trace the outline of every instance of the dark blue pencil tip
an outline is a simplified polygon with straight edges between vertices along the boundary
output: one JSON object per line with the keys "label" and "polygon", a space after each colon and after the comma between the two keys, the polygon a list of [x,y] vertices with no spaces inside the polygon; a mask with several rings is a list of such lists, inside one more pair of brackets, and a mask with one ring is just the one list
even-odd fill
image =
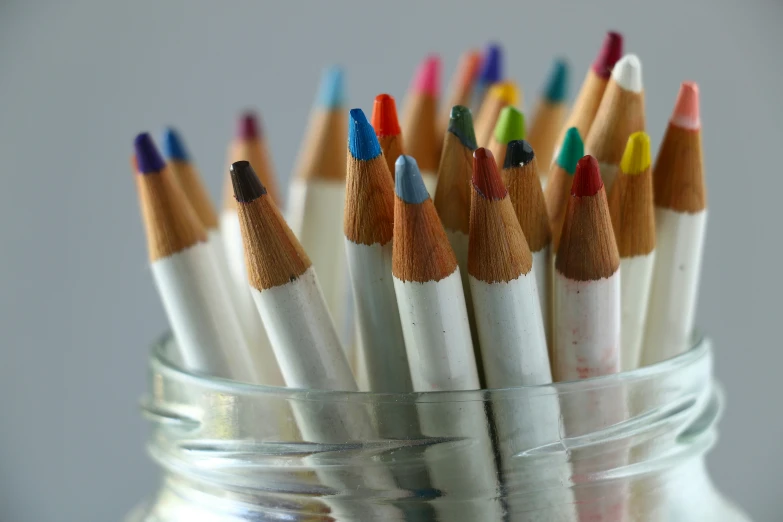
{"label": "dark blue pencil tip", "polygon": [[335,109],[343,106],[344,102],[344,85],[343,72],[341,68],[337,66],[333,66],[324,71],[322,76],[318,98],[318,105],[327,109]]}
{"label": "dark blue pencil tip", "polygon": [[412,156],[402,155],[395,161],[395,191],[397,195],[402,201],[412,204],[420,204],[427,200],[429,197],[416,161]]}
{"label": "dark blue pencil tip", "polygon": [[153,141],[149,133],[142,133],[137,135],[134,141],[134,148],[138,171],[143,174],[155,173],[164,169],[165,163]]}
{"label": "dark blue pencil tip", "polygon": [[184,143],[175,129],[169,127],[164,130],[162,137],[162,147],[164,156],[169,160],[189,161],[190,157]]}
{"label": "dark blue pencil tip", "polygon": [[361,109],[350,109],[349,118],[349,137],[348,141],[350,154],[358,160],[369,160],[377,157],[381,155],[381,148],[373,127],[369,123],[365,115]]}
{"label": "dark blue pencil tip", "polygon": [[568,63],[563,59],[559,59],[554,62],[547,84],[545,88],[544,95],[547,100],[551,102],[558,103],[565,101],[568,96],[569,70]]}
{"label": "dark blue pencil tip", "polygon": [[479,77],[481,82],[485,85],[490,85],[503,80],[503,48],[498,44],[493,43],[489,45],[484,56],[481,73]]}

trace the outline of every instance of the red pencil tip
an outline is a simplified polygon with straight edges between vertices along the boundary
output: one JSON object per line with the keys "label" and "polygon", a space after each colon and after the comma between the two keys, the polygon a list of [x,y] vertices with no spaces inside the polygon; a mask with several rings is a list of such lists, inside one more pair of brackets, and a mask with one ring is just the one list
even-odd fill
{"label": "red pencil tip", "polygon": [[248,140],[257,139],[260,135],[258,122],[255,114],[250,111],[246,111],[239,118],[237,125],[236,137],[241,140]]}
{"label": "red pencil tip", "polygon": [[415,91],[424,94],[437,97],[440,90],[440,77],[441,61],[439,55],[434,54],[427,57],[421,64],[416,74],[413,86]]}
{"label": "red pencil tip", "polygon": [[482,147],[475,150],[474,154],[472,182],[480,195],[487,199],[498,200],[503,199],[507,194],[507,190],[501,178],[492,152]]}
{"label": "red pencil tip", "polygon": [[621,33],[611,31],[607,33],[602,46],[592,66],[594,72],[599,76],[603,78],[608,79],[616,62],[623,56],[623,38]]}
{"label": "red pencil tip", "polygon": [[395,136],[401,134],[401,129],[398,120],[395,99],[388,94],[381,94],[375,97],[371,119],[371,123],[378,137],[391,136]]}
{"label": "red pencil tip", "polygon": [[587,155],[578,160],[571,190],[572,196],[579,197],[586,197],[595,195],[603,186],[599,166],[597,161],[593,156]]}

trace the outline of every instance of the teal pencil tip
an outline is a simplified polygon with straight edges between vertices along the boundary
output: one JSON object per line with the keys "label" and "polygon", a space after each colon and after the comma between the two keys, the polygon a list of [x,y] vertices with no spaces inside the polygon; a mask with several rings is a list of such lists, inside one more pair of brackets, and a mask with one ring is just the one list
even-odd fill
{"label": "teal pencil tip", "polygon": [[318,99],[318,105],[327,109],[335,109],[344,106],[344,77],[343,70],[338,66],[333,66],[324,71],[321,81]]}
{"label": "teal pencil tip", "polygon": [[577,162],[584,156],[584,144],[577,128],[573,127],[568,129],[557,159],[557,164],[571,175],[575,174]]}
{"label": "teal pencil tip", "polygon": [[553,64],[548,81],[545,88],[544,95],[547,100],[554,103],[560,103],[565,101],[568,97],[569,77],[569,70],[568,63],[563,59],[557,59]]}

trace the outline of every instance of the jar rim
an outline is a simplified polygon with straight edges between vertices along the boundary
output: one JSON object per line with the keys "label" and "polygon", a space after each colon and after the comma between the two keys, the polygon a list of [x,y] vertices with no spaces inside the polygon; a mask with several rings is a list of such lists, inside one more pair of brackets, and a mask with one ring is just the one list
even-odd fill
{"label": "jar rim", "polygon": [[174,340],[171,332],[166,332],[152,345],[150,357],[150,368],[155,375],[207,389],[237,395],[268,395],[306,400],[349,400],[353,401],[394,402],[406,401],[427,402],[428,398],[435,402],[442,402],[447,396],[449,401],[486,401],[489,395],[495,400],[502,400],[504,395],[517,396],[521,393],[528,396],[558,394],[562,395],[649,380],[694,366],[706,358],[711,358],[712,344],[711,339],[694,334],[692,346],[689,350],[667,360],[633,370],[605,376],[593,377],[581,380],[539,385],[529,385],[503,388],[472,390],[414,392],[400,393],[353,391],[340,391],[281,387],[242,382],[220,377],[207,375],[185,369],[172,360],[166,353],[174,348]]}

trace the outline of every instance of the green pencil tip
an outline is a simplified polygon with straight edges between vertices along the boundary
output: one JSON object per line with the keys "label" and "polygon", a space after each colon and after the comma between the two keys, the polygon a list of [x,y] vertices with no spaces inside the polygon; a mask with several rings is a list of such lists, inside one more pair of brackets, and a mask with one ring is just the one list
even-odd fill
{"label": "green pencil tip", "polygon": [[457,136],[463,145],[472,151],[477,148],[477,143],[475,135],[471,111],[466,107],[458,105],[451,109],[448,131]]}
{"label": "green pencil tip", "polygon": [[575,173],[577,163],[584,155],[584,144],[577,128],[573,127],[568,129],[557,159],[557,164],[571,175]]}
{"label": "green pencil tip", "polygon": [[525,127],[524,114],[512,106],[507,106],[501,111],[494,129],[494,137],[499,142],[505,144],[515,140],[521,140],[525,138]]}

